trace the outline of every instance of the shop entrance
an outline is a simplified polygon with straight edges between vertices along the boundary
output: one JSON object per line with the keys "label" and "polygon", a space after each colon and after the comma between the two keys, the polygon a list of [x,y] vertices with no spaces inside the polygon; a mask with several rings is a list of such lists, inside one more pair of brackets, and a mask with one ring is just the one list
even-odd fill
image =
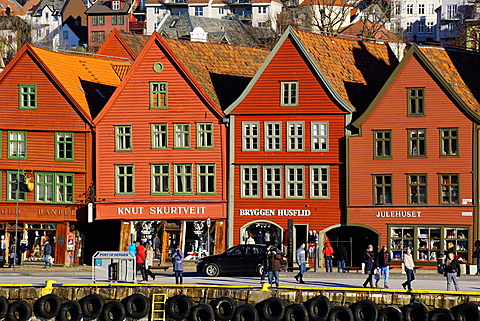
{"label": "shop entrance", "polygon": [[243,244],[246,244],[247,240],[250,236],[255,240],[255,244],[261,244],[272,245],[280,248],[282,243],[282,239],[283,231],[281,227],[271,222],[255,222],[241,228],[240,232],[241,236],[241,240],[239,241]]}
{"label": "shop entrance", "polygon": [[308,224],[304,223],[294,223],[293,226],[293,241],[292,256],[296,263],[296,249],[303,243],[308,244],[307,242],[308,228]]}
{"label": "shop entrance", "polygon": [[[56,224],[26,223],[27,227],[26,234],[27,232],[26,245],[26,261],[43,261],[44,257],[44,249],[46,241],[49,241],[52,246],[52,251],[56,250],[54,245],[56,233]],[[55,257],[54,252],[51,256]]]}

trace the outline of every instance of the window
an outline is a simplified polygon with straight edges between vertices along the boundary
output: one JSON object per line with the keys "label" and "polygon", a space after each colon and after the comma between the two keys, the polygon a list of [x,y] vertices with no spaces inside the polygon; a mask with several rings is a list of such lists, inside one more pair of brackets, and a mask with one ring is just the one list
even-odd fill
{"label": "window", "polygon": [[447,5],[447,19],[455,19],[457,16],[457,5]]}
{"label": "window", "polygon": [[407,33],[411,33],[413,31],[412,26],[412,22],[407,22],[406,25],[406,31]]}
{"label": "window", "polygon": [[425,114],[425,89],[423,88],[408,88],[407,91],[408,95],[407,100],[408,98],[408,115],[411,116],[424,116]]}
{"label": "window", "polygon": [[190,124],[174,124],[174,148],[182,149],[186,149],[190,148]]}
{"label": "window", "polygon": [[37,90],[37,85],[30,84],[28,85],[23,84],[19,85],[19,108],[29,109],[33,109],[37,108],[37,98],[36,94]]}
{"label": "window", "polygon": [[21,172],[15,171],[7,171],[8,197],[8,201],[26,201],[26,193],[27,189],[25,183],[25,176]]}
{"label": "window", "polygon": [[395,3],[394,2],[392,11],[393,15],[400,15],[401,11],[401,4],[399,3]]}
{"label": "window", "polygon": [[427,33],[433,33],[434,22],[430,21],[428,22],[427,23]]}
{"label": "window", "polygon": [[68,31],[63,31],[62,35],[63,33],[63,39],[68,40],[68,35],[69,35]]}
{"label": "window", "polygon": [[287,151],[303,151],[304,149],[304,123],[302,122],[287,122]]}
{"label": "window", "polygon": [[282,198],[282,168],[279,166],[263,166],[263,198]]}
{"label": "window", "polygon": [[374,185],[374,204],[377,205],[392,204],[392,179],[391,175],[373,175]]}
{"label": "window", "polygon": [[132,149],[132,136],[131,126],[129,125],[119,125],[115,126],[115,134],[116,140],[115,151],[131,151]]}
{"label": "window", "polygon": [[151,167],[151,194],[170,194],[170,164],[152,164]]}
{"label": "window", "polygon": [[424,174],[408,174],[408,187],[409,191],[408,202],[410,204],[427,204],[427,176]]}
{"label": "window", "polygon": [[374,158],[391,158],[391,131],[389,130],[380,130],[378,131],[374,131],[375,149],[374,154]]}
{"label": "window", "polygon": [[193,194],[192,185],[192,164],[174,164],[175,182],[175,194]]}
{"label": "window", "polygon": [[427,14],[434,14],[434,3],[428,3],[427,12]]}
{"label": "window", "polygon": [[216,191],[216,169],[215,164],[197,164],[197,194],[214,194]]}
{"label": "window", "polygon": [[26,158],[26,137],[27,133],[24,131],[9,131],[8,134],[8,158],[19,158],[23,159]]}
{"label": "window", "polygon": [[112,25],[123,25],[124,23],[124,16],[122,15],[113,15],[112,18]]}
{"label": "window", "polygon": [[410,3],[408,4],[407,5],[406,10],[406,14],[408,15],[412,15],[413,13],[413,5],[414,4]]}
{"label": "window", "polygon": [[259,198],[259,166],[240,166],[241,176],[241,198]]}
{"label": "window", "polygon": [[409,157],[425,157],[426,155],[426,130],[424,129],[413,129],[408,131],[409,135]]}
{"label": "window", "polygon": [[329,166],[310,166],[310,198],[329,198]]}
{"label": "window", "polygon": [[134,165],[128,164],[130,165],[116,165],[116,195],[130,195],[134,193]]}
{"label": "window", "polygon": [[281,82],[281,101],[280,105],[283,106],[298,106],[298,82],[296,81],[293,81],[289,82]]}
{"label": "window", "polygon": [[417,22],[419,23],[418,24],[417,29],[418,33],[425,33],[425,21],[421,20]]}
{"label": "window", "polygon": [[266,28],[267,26],[267,22],[263,21],[259,21],[261,22],[258,22],[257,26],[260,28]]}
{"label": "window", "polygon": [[223,15],[224,13],[224,8],[218,8],[218,13],[219,15]]}
{"label": "window", "polygon": [[152,149],[167,149],[168,147],[168,124],[166,123],[161,123],[159,124],[151,124],[151,133],[152,145]]}
{"label": "window", "polygon": [[203,16],[203,12],[204,8],[202,7],[195,7],[195,14],[193,15],[198,16]]}
{"label": "window", "polygon": [[92,42],[103,42],[105,39],[105,31],[92,31]]}
{"label": "window", "polygon": [[441,156],[458,156],[458,128],[447,128],[443,129],[440,129],[441,135]]}
{"label": "window", "polygon": [[412,255],[414,255],[414,227],[410,226],[400,227],[390,227],[390,242],[391,256],[392,260],[396,260],[399,261],[403,259],[403,256],[408,248],[412,249]]}
{"label": "window", "polygon": [[266,14],[267,12],[267,7],[265,6],[262,6],[258,7],[258,13],[261,14]]}
{"label": "window", "polygon": [[242,150],[245,151],[259,151],[259,123],[257,122],[242,122]]}
{"label": "window", "polygon": [[73,160],[74,156],[74,134],[72,133],[64,133],[58,132],[60,133],[55,133],[56,145],[56,152],[55,159],[58,160]]}
{"label": "window", "polygon": [[92,24],[93,26],[97,26],[98,24],[98,16],[92,16]]}
{"label": "window", "polygon": [[286,175],[285,179],[286,183],[286,198],[304,198],[304,166],[295,167],[297,166],[285,166],[285,175]]}
{"label": "window", "polygon": [[120,1],[116,0],[115,0],[113,1],[112,2],[112,10],[119,10],[120,8]]}
{"label": "window", "polygon": [[98,20],[99,21],[99,25],[105,25],[105,16],[101,15]]}
{"label": "window", "polygon": [[154,13],[155,15],[159,15],[161,10],[161,8],[159,7],[154,7]]}
{"label": "window", "polygon": [[281,138],[282,130],[282,123],[280,122],[265,122],[264,124],[265,138],[265,151],[281,151],[282,149],[282,136]]}
{"label": "window", "polygon": [[48,202],[69,203],[73,203],[73,193],[74,183],[73,185],[74,176],[73,174],[57,173],[40,173],[36,172],[35,175],[35,181],[36,185],[35,188],[36,202]]}
{"label": "window", "polygon": [[168,86],[167,82],[151,82],[150,85],[150,109],[167,109],[168,107]]}
{"label": "window", "polygon": [[315,151],[319,152],[328,151],[328,122],[311,122],[311,151],[315,152]]}
{"label": "window", "polygon": [[443,234],[445,239],[441,242],[444,246],[443,249],[447,249],[450,242],[453,247],[455,251],[456,255],[462,258],[464,262],[467,262],[470,257],[472,257],[468,255],[468,244],[470,243],[469,238],[469,227],[464,227],[448,226],[443,229]]}
{"label": "window", "polygon": [[441,204],[459,204],[459,178],[458,174],[439,174],[440,178],[440,190]]}
{"label": "window", "polygon": [[425,13],[425,3],[421,3],[419,4],[418,5],[418,14],[420,15],[424,15]]}
{"label": "window", "polygon": [[213,148],[213,124],[211,123],[197,123],[197,148]]}

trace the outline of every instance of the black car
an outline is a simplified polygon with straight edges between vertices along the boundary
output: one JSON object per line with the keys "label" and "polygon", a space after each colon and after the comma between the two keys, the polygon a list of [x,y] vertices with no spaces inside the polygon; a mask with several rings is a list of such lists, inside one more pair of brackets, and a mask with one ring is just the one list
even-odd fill
{"label": "black car", "polygon": [[[265,245],[255,244],[242,244],[230,248],[222,254],[204,257],[198,260],[197,265],[197,272],[205,274],[209,276],[215,277],[221,274],[255,274],[261,276],[263,272],[263,266],[267,251],[267,247]],[[285,268],[286,261],[282,260],[281,266]]]}

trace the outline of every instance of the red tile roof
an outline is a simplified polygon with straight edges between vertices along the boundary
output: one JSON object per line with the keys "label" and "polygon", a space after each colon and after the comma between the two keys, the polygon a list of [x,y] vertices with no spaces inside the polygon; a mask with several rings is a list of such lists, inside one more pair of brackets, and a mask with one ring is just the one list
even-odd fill
{"label": "red tile roof", "polygon": [[[355,23],[350,25],[344,29],[340,33],[342,34],[363,37],[376,39],[381,40],[393,42],[403,42],[402,40],[382,26],[378,26],[374,25],[368,20],[361,19]],[[368,34],[375,30],[375,33],[372,37]]]}

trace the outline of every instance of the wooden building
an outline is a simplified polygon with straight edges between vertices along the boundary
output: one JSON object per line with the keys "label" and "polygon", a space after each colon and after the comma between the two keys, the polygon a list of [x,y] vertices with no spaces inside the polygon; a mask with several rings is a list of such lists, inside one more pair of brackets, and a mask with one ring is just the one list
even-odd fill
{"label": "wooden building", "polygon": [[350,251],[353,246],[344,227],[345,221],[345,187],[346,163],[345,144],[346,126],[351,122],[351,114],[357,110],[362,110],[374,97],[397,64],[397,60],[387,45],[330,37],[289,28],[279,41],[260,70],[256,74],[245,91],[226,111],[230,119],[230,194],[229,240],[230,244],[244,243],[250,235],[259,243],[283,244],[283,250],[296,249],[303,241],[314,245],[316,236],[320,235],[320,244],[329,239],[336,247],[344,241]]}
{"label": "wooden building", "polygon": [[434,266],[451,243],[459,259],[471,262],[473,242],[478,236],[475,226],[478,222],[478,126],[479,122],[478,85],[472,76],[478,74],[480,58],[477,54],[467,53],[445,49],[413,46],[365,113],[352,124],[359,129],[359,135],[349,138],[349,183],[348,223],[370,229],[378,235],[380,245],[387,245],[394,261],[399,264],[407,247],[412,248],[416,263]]}
{"label": "wooden building", "polygon": [[21,255],[24,260],[27,255],[36,260],[43,260],[43,250],[46,240],[54,244],[55,263],[70,265],[78,264],[83,257],[84,232],[87,219],[87,205],[91,200],[91,189],[93,182],[93,119],[120,82],[122,76],[129,67],[130,63],[114,63],[110,61],[81,55],[63,54],[49,51],[25,44],[0,75],[0,94],[2,98],[0,142],[0,235],[5,242],[0,243],[7,248],[6,255],[14,249],[14,238],[17,237],[16,251],[28,249]]}
{"label": "wooden building", "polygon": [[[119,237],[119,248],[124,250],[131,241],[148,240],[152,242],[159,258],[166,262],[171,250],[180,245],[189,258],[196,258],[207,253],[220,252],[225,248],[225,232],[227,213],[227,182],[226,178],[227,146],[227,129],[222,108],[229,105],[242,91],[268,54],[268,51],[247,47],[164,39],[154,32],[136,59],[130,71],[105,108],[95,120],[97,141],[97,186],[96,219],[120,221],[120,230],[114,229],[107,232],[114,237]],[[116,48],[118,43],[110,42]]]}

